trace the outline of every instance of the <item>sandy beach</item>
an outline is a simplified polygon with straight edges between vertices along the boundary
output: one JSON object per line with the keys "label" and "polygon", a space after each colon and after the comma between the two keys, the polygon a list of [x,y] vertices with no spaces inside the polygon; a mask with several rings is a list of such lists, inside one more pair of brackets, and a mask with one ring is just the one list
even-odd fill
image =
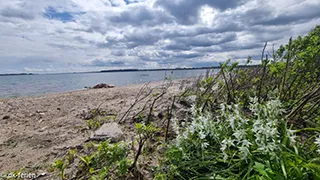
{"label": "sandy beach", "polygon": [[[0,172],[5,172],[18,170],[22,168],[30,169],[39,172],[45,171],[54,160],[62,156],[70,147],[74,147],[82,143],[88,139],[89,134],[81,132],[79,127],[87,125],[80,116],[82,112],[89,111],[98,107],[109,113],[116,114],[118,120],[134,101],[143,84],[137,84],[120,87],[99,89],[93,89],[81,90],[63,93],[47,95],[36,97],[31,97],[0,99]],[[160,108],[170,103],[167,99],[178,93],[182,80],[175,80],[169,88],[166,94],[156,103],[155,110],[155,115]],[[127,121],[121,125],[126,134],[126,138],[130,138],[130,131],[133,131],[132,122]],[[150,89],[156,89],[164,86],[163,82],[154,82],[149,84]],[[136,112],[146,102],[140,102],[135,109]]]}

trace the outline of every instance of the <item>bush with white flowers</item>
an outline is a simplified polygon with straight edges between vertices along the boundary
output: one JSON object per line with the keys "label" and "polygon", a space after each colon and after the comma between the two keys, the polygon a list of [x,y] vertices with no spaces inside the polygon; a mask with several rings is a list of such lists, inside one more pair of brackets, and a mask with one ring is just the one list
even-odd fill
{"label": "bush with white flowers", "polygon": [[[191,122],[179,127],[178,119],[175,119],[173,125],[177,136],[172,146],[167,150],[165,162],[168,166],[162,170],[166,172],[165,178],[174,179],[205,178],[232,178],[236,179],[253,177],[265,179],[284,178],[293,177],[320,177],[319,173],[316,169],[320,166],[310,166],[306,168],[303,165],[305,158],[299,154],[299,145],[296,141],[297,137],[295,131],[287,128],[287,124],[283,115],[284,111],[282,108],[281,102],[277,99],[270,100],[262,104],[259,103],[257,98],[251,98],[249,109],[245,109],[238,104],[221,104],[219,111],[214,113],[203,112],[194,106],[190,109],[193,117]],[[300,165],[294,164],[297,157],[292,160],[293,155],[301,157]],[[298,169],[301,164],[301,176],[294,168]],[[316,142],[320,146],[320,137]]]}

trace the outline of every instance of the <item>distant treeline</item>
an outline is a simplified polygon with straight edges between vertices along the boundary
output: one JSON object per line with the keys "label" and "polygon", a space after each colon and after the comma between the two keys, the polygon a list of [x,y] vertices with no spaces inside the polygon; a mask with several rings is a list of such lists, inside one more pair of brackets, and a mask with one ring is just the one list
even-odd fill
{"label": "distant treeline", "polygon": [[24,75],[36,75],[32,73],[10,73],[12,74],[8,73],[10,74],[0,74],[0,76],[11,76]]}
{"label": "distant treeline", "polygon": [[[209,69],[219,69],[222,67],[218,66],[215,66],[211,67],[201,67],[185,68],[166,68],[150,69],[123,69],[107,70],[102,70],[99,72],[125,72],[142,71],[160,71],[177,70],[192,70]],[[250,68],[259,67],[259,65],[238,65],[237,68]]]}

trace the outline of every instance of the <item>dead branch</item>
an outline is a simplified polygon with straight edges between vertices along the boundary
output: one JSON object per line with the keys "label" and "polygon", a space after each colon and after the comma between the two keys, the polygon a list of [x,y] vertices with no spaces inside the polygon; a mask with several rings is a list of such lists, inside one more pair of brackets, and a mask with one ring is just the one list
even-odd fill
{"label": "dead branch", "polygon": [[174,106],[176,96],[174,96],[173,99],[170,109],[168,106],[168,117],[166,129],[165,140],[166,143],[168,139],[168,135],[170,123],[172,116],[172,114]]}
{"label": "dead branch", "polygon": [[135,98],[135,100],[124,114],[118,122],[118,123],[122,123],[122,122],[128,115],[134,106],[139,102],[147,98],[152,92],[152,90],[148,91],[150,92],[148,93],[143,97],[141,99],[140,97],[145,90],[148,86],[151,83],[149,82],[147,83],[141,87],[140,91],[138,93]]}
{"label": "dead branch", "polygon": [[287,118],[290,119],[292,118],[302,110],[302,109],[308,102],[310,100],[315,97],[313,96],[320,91],[320,85],[318,88],[310,92],[303,97],[305,97],[303,101],[293,110],[291,111],[289,115],[287,115]]}

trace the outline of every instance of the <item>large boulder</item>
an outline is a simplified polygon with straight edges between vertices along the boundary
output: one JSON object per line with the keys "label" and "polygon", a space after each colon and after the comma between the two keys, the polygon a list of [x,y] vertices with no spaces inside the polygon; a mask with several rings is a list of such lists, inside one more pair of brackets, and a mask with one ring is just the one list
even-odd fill
{"label": "large boulder", "polygon": [[101,83],[99,84],[98,84],[92,87],[92,89],[108,88],[113,88],[116,86],[112,84],[107,84]]}
{"label": "large boulder", "polygon": [[99,129],[95,131],[93,135],[90,139],[91,140],[104,141],[108,139],[110,139],[110,143],[111,141],[113,143],[118,142],[124,139],[124,134],[122,130],[118,124],[116,123],[105,123],[107,124],[103,124]]}

